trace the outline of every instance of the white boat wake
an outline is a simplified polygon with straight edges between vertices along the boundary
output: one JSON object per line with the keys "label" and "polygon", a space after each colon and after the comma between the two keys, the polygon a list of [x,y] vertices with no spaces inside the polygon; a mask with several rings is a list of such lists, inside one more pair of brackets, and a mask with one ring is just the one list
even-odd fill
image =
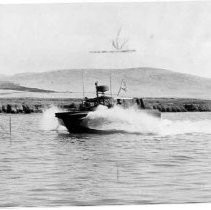
{"label": "white boat wake", "polygon": [[[98,106],[97,110],[89,113],[85,120],[89,128],[97,130],[106,131],[119,131],[127,133],[131,133],[163,135],[174,135],[188,133],[204,133],[211,134],[211,119],[197,120],[194,121],[190,120],[177,120],[161,119],[151,116],[140,110],[135,106],[128,109],[124,109],[118,106],[116,106],[110,109],[104,106]],[[63,111],[54,106],[51,107],[51,108],[44,111],[41,121],[41,129],[46,130],[66,130],[58,121],[55,117],[55,112]]]}

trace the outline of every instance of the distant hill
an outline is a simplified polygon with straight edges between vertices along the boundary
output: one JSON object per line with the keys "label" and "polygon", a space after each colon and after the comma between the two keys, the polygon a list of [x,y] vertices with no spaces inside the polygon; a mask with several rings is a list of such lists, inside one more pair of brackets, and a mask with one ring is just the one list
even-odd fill
{"label": "distant hill", "polygon": [[32,88],[26,87],[16,84],[12,82],[2,81],[0,81],[0,89],[3,90],[11,90],[20,91],[35,92],[50,93],[55,91],[46,90],[37,88]]}
{"label": "distant hill", "polygon": [[[110,71],[112,76],[112,91],[115,95],[118,92],[122,78],[127,82],[127,96],[148,97],[175,97],[198,98],[211,98],[211,79],[180,73],[162,69],[150,68],[142,68],[118,69],[88,69],[84,70],[84,82],[86,94],[85,95],[89,96],[91,91],[94,95],[95,91],[94,83],[97,81],[101,84],[109,86],[110,78]],[[26,87],[47,90],[62,91],[79,92],[82,97],[82,70],[74,69],[69,70],[63,70],[40,73],[17,74],[7,78],[8,81],[20,84],[22,88]]]}

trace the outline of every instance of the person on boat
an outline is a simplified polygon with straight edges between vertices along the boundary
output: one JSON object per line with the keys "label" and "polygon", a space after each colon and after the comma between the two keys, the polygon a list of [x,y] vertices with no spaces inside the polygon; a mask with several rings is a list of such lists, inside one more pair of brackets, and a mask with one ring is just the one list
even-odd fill
{"label": "person on boat", "polygon": [[121,99],[117,99],[117,105],[122,105]]}
{"label": "person on boat", "polygon": [[139,108],[140,107],[141,109],[145,109],[145,105],[143,99],[142,98],[138,99],[137,97],[136,102]]}

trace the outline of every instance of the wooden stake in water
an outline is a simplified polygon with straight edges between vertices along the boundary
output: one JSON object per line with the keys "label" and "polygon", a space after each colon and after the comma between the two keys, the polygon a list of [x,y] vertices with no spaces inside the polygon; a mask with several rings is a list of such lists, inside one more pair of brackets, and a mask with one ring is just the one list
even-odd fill
{"label": "wooden stake in water", "polygon": [[116,162],[117,175],[117,181],[119,181],[119,172],[118,163]]}
{"label": "wooden stake in water", "polygon": [[12,127],[11,119],[11,115],[10,118],[9,123],[10,133],[10,137],[12,132],[12,128],[11,125]]}

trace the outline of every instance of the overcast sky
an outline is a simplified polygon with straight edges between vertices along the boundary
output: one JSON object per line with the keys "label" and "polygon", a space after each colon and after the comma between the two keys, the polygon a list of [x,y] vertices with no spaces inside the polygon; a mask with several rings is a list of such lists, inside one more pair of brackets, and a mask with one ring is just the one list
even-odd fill
{"label": "overcast sky", "polygon": [[[25,72],[39,72],[56,70],[60,69],[83,68],[113,68],[136,67],[154,67],[167,69],[184,73],[189,73],[205,77],[211,77],[211,3],[207,2],[163,2],[155,3],[104,3],[58,4],[26,5],[0,5],[0,74],[9,74]],[[116,35],[120,27],[122,28],[120,38],[129,40],[127,44],[126,48],[136,49],[136,53],[124,54],[90,54],[89,50],[112,50],[111,42]]]}

